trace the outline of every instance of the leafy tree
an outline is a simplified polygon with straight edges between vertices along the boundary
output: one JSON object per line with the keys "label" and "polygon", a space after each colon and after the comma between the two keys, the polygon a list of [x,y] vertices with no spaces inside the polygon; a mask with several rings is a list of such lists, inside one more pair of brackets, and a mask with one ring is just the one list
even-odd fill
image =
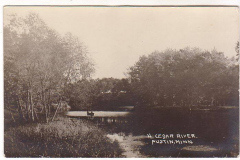
{"label": "leafy tree", "polygon": [[238,93],[237,88],[238,82],[238,65],[236,65],[235,60],[225,57],[223,53],[214,50],[210,52],[201,50],[197,48],[187,48],[179,50],[173,50],[169,49],[163,52],[156,51],[148,56],[142,56],[136,64],[129,69],[129,76],[135,99],[135,104],[141,104],[141,106],[183,106],[206,105],[210,105],[214,106],[219,105],[238,105]]}
{"label": "leafy tree", "polygon": [[70,33],[63,37],[62,37],[55,31],[47,26],[43,20],[36,13],[31,13],[23,18],[13,14],[11,17],[9,23],[4,25],[4,81],[5,104],[6,108],[13,107],[17,108],[21,119],[31,120],[34,121],[40,118],[39,116],[44,115],[47,123],[51,114],[51,108],[53,103],[57,103],[59,108],[62,100],[64,100],[63,93],[63,87],[67,84],[77,80],[89,78],[94,70],[93,68],[93,64],[87,56],[87,49],[79,42],[77,38],[71,35]]}

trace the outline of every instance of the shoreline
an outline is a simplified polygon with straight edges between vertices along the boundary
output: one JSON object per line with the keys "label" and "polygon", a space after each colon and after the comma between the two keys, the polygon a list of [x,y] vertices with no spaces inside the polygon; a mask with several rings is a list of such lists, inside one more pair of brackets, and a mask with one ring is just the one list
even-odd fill
{"label": "shoreline", "polygon": [[123,151],[122,155],[127,158],[146,158],[148,157],[139,152],[140,147],[144,145],[145,143],[141,141],[141,139],[145,139],[147,137],[143,135],[139,136],[134,136],[131,134],[127,136],[121,136],[115,133],[113,134],[107,134],[107,137],[113,141],[117,141],[122,149],[123,149]]}

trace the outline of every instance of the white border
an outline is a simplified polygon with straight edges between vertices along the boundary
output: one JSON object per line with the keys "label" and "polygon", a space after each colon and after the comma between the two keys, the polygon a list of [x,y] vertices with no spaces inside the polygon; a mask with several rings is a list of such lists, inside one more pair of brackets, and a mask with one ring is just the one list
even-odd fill
{"label": "white border", "polygon": [[[0,74],[1,72],[0,81],[0,92],[1,90],[0,97],[0,117],[2,118],[2,122],[0,126],[0,133],[1,137],[0,142],[0,159],[5,158],[4,155],[4,137],[3,135],[4,131],[3,127],[4,113],[3,107],[4,109],[4,104],[3,81],[4,83],[3,74],[3,20],[3,7],[7,5],[39,5],[43,6],[48,5],[55,5],[59,6],[63,5],[72,6],[76,5],[80,6],[84,5],[85,6],[98,6],[102,5],[115,6],[166,6],[175,6],[173,7],[182,6],[240,6],[240,0],[90,0],[37,0],[0,0],[0,20],[1,24],[0,35],[0,49],[1,47],[0,54],[1,52],[0,61]],[[185,158],[176,158],[180,160]],[[73,159],[80,159],[78,158],[70,158]],[[39,159],[37,158],[32,158],[35,159]],[[13,158],[9,158],[7,159],[11,159]],[[55,159],[59,159],[61,158],[57,158]],[[141,158],[137,158],[135,159],[139,159]]]}
{"label": "white border", "polygon": [[1,0],[0,4],[5,5],[169,5],[218,5],[239,5],[240,1],[238,0],[189,0],[90,0],[42,0]]}

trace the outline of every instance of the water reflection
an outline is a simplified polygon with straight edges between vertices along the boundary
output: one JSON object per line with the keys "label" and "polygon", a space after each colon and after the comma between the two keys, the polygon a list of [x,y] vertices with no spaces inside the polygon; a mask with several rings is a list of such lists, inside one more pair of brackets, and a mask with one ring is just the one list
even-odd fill
{"label": "water reflection", "polygon": [[125,117],[97,117],[93,119],[94,121],[95,122],[99,125],[115,124],[128,124],[129,122],[129,118]]}
{"label": "water reflection", "polygon": [[[188,156],[196,156],[196,154],[189,150],[183,148],[190,148],[186,145],[161,145],[161,147],[151,144],[151,141],[147,137],[147,133],[156,134],[194,134],[199,138],[193,141],[194,150],[199,150],[203,146],[207,146],[204,148],[216,148],[217,152],[212,153],[206,152],[200,154],[200,156],[220,156],[231,156],[231,152],[238,151],[238,140],[239,135],[238,128],[238,108],[236,109],[230,109],[210,111],[202,110],[192,110],[192,111],[181,109],[176,109],[154,110],[146,112],[134,113],[129,116],[119,117],[95,117],[91,120],[108,133],[108,136],[121,142],[123,146],[131,146],[129,149],[134,151],[134,155],[132,152],[127,154],[141,157],[145,155],[156,157],[163,156],[163,157],[172,156],[177,156],[181,157]],[[138,152],[132,148],[140,148]]]}
{"label": "water reflection", "polygon": [[133,119],[130,117],[95,117],[92,121],[102,129],[104,129],[107,133],[112,134],[118,134],[120,136],[127,136],[133,132],[131,129],[131,128],[134,124],[133,123]]}
{"label": "water reflection", "polygon": [[135,136],[140,135],[145,135],[149,133],[156,134],[162,133],[169,134],[173,133],[174,134],[183,134],[192,133],[196,134],[203,139],[211,142],[215,141],[219,142],[230,137],[238,135],[238,109],[232,109],[213,111],[197,111],[199,110],[192,111],[180,109],[176,109],[172,110],[170,109],[168,110],[157,110],[141,113],[134,113],[128,116],[118,117],[96,117],[89,119],[95,123],[99,126],[103,128],[108,132],[118,133],[123,132],[127,134],[131,133]]}

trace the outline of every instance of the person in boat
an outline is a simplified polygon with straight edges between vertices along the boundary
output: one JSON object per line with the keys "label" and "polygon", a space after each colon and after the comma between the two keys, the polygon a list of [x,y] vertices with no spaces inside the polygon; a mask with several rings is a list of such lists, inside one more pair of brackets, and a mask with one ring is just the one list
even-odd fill
{"label": "person in boat", "polygon": [[87,115],[93,117],[94,115],[93,111],[89,112],[89,110],[87,110]]}

